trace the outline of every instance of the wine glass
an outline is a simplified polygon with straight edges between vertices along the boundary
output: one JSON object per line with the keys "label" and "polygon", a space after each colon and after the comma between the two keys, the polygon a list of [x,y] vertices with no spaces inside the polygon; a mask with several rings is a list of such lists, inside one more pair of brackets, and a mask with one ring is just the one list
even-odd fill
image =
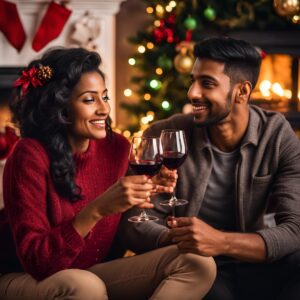
{"label": "wine glass", "polygon": [[[159,137],[134,137],[132,141],[129,156],[129,165],[131,169],[135,174],[140,175],[147,175],[149,178],[155,175],[159,172],[162,165],[162,149],[160,139]],[[139,216],[131,216],[128,220],[132,222],[136,222],[157,221],[158,219],[156,216],[148,215],[143,208]]]}
{"label": "wine glass", "polygon": [[[167,167],[167,168],[171,170],[175,170],[179,168],[185,160],[187,156],[187,145],[184,130],[169,129],[165,129],[167,130],[162,130],[160,138],[163,150],[163,155],[162,153],[163,161],[163,165]],[[187,205],[188,201],[184,199],[178,199],[175,195],[175,187],[171,198],[168,200],[164,200],[160,202],[160,205],[171,206],[173,209],[173,215],[175,206]]]}

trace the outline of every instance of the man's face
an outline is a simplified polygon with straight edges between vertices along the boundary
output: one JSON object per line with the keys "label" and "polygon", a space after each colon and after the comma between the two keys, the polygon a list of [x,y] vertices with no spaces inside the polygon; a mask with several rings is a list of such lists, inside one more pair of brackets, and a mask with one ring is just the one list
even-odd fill
{"label": "man's face", "polygon": [[220,62],[208,59],[196,59],[191,75],[192,83],[188,92],[188,97],[192,104],[193,108],[192,113],[194,116],[194,121],[196,125],[203,126],[216,125],[225,122],[231,111],[232,91],[230,83],[230,79],[224,72],[225,64]]}

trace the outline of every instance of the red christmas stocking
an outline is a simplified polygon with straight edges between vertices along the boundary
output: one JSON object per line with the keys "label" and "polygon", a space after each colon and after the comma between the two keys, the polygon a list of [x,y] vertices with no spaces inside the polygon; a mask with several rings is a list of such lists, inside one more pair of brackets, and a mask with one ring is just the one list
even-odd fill
{"label": "red christmas stocking", "polygon": [[16,4],[4,0],[0,0],[0,31],[2,31],[5,36],[12,46],[19,51],[21,50],[24,44],[26,39],[26,35],[17,10]]}
{"label": "red christmas stocking", "polygon": [[72,11],[63,6],[52,1],[49,6],[34,37],[32,44],[32,48],[36,51],[40,51],[44,47],[50,42],[59,36]]}

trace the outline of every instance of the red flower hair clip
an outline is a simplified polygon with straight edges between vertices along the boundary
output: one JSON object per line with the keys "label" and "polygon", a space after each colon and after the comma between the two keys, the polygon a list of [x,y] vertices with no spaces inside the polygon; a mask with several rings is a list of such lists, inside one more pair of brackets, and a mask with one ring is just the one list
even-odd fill
{"label": "red flower hair clip", "polygon": [[28,87],[31,85],[34,87],[43,86],[45,82],[51,79],[53,74],[53,71],[51,67],[47,66],[42,66],[38,67],[33,67],[27,70],[23,70],[21,76],[15,81],[14,86],[15,87],[22,86],[22,95],[26,95],[28,91]]}

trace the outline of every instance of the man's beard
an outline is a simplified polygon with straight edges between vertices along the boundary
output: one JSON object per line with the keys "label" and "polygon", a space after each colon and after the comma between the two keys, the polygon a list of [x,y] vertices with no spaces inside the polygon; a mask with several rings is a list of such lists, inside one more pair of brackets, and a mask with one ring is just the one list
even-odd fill
{"label": "man's beard", "polygon": [[222,114],[218,114],[214,116],[206,118],[208,119],[202,122],[198,122],[196,116],[194,116],[194,124],[198,127],[206,127],[216,125],[222,123],[223,119],[224,121],[230,113],[231,111],[231,103],[232,91],[230,90],[227,95],[226,102],[226,111],[222,112]]}

